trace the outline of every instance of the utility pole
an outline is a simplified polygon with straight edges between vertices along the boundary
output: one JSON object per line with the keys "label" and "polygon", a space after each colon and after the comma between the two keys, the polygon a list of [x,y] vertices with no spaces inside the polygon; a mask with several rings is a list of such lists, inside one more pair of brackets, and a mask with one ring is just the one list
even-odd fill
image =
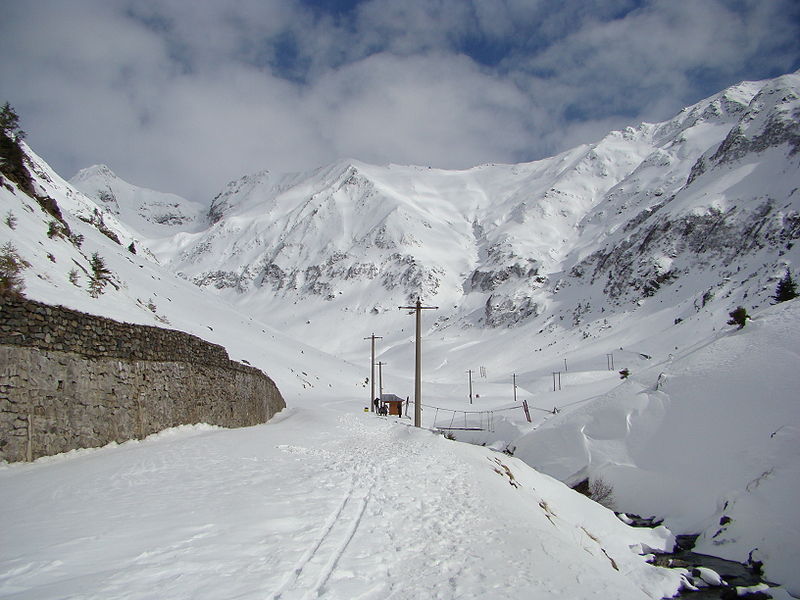
{"label": "utility pole", "polygon": [[556,391],[556,389],[561,390],[561,372],[559,371],[557,372],[553,372],[553,391]]}
{"label": "utility pole", "polygon": [[516,374],[514,373],[512,374],[513,388],[513,394],[514,400],[516,403],[517,399],[517,393]]}
{"label": "utility pole", "polygon": [[468,370],[467,372],[469,376],[469,400],[471,405],[473,402],[473,396],[472,379],[472,375],[473,371],[472,370]]}
{"label": "utility pole", "polygon": [[382,401],[383,392],[382,379],[382,366],[386,364],[388,364],[380,361],[376,364],[378,364],[379,372],[379,397]]}
{"label": "utility pole", "polygon": [[374,333],[369,337],[362,339],[367,340],[371,340],[371,375],[370,379],[371,387],[369,404],[371,412],[375,411],[374,401],[375,399],[375,339],[382,339],[382,337],[373,335]]}
{"label": "utility pole", "polygon": [[438,309],[438,307],[432,307],[422,306],[419,296],[414,306],[402,306],[397,308],[404,310],[413,310],[416,316],[416,329],[415,344],[416,348],[415,357],[415,418],[414,427],[421,427],[421,404],[422,400],[421,385],[421,318],[422,310],[431,309]]}

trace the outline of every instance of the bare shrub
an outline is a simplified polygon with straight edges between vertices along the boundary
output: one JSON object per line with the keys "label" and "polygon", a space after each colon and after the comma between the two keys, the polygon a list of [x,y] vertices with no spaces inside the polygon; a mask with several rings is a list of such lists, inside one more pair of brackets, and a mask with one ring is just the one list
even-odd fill
{"label": "bare shrub", "polygon": [[589,496],[591,499],[607,508],[612,509],[614,502],[613,489],[611,485],[606,482],[601,478],[592,479],[589,484]]}

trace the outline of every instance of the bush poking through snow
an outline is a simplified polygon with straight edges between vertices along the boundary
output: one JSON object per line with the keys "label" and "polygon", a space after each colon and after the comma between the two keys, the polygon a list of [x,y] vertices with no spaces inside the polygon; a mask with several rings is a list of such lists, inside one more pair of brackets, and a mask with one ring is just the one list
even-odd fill
{"label": "bush poking through snow", "polygon": [[738,329],[742,329],[746,324],[747,320],[751,318],[744,307],[740,306],[734,310],[729,313],[730,318],[727,322],[727,324],[732,325],[737,325]]}
{"label": "bush poking through snow", "polygon": [[613,508],[614,499],[612,486],[603,480],[604,479],[598,477],[590,481],[589,488],[589,497],[596,502],[610,509]]}
{"label": "bush poking through snow", "polygon": [[630,376],[630,372],[628,368],[623,368],[623,369],[619,371],[620,377],[622,379],[626,379]]}
{"label": "bush poking through snow", "polygon": [[53,239],[57,237],[65,237],[66,233],[65,229],[62,223],[56,220],[51,220],[48,225],[48,229],[47,234],[48,238]]}
{"label": "bush poking through snow", "polygon": [[75,234],[71,233],[68,237],[71,242],[78,248],[80,248],[84,240],[84,236],[81,234]]}
{"label": "bush poking through snow", "polygon": [[614,499],[612,486],[599,477],[592,479],[585,479],[573,487],[574,490],[588,497],[599,504],[613,510]]}

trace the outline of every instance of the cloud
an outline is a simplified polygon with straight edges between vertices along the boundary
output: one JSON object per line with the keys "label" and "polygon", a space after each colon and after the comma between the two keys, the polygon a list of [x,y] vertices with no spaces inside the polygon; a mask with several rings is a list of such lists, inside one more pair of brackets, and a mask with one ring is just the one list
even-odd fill
{"label": "cloud", "polygon": [[334,152],[380,162],[406,162],[458,168],[492,160],[512,160],[527,149],[529,141],[519,124],[528,119],[528,112],[533,109],[528,98],[513,84],[481,71],[467,57],[436,54],[404,58],[381,53],[327,74],[307,90],[306,99],[309,114],[314,114]]}
{"label": "cloud", "polygon": [[32,147],[66,177],[92,163],[105,162],[130,182],[207,201],[229,180],[265,167],[276,171],[309,169],[342,158],[463,168],[479,163],[532,160],[599,138],[610,128],[670,117],[684,106],[739,80],[769,77],[800,68],[800,10],[792,0],[737,1],[629,0],[544,2],[539,0],[370,0],[340,4],[337,10],[314,0],[240,0],[236,2],[161,0],[41,0],[5,6],[0,28],[0,76],[7,99],[18,110]]}
{"label": "cloud", "polygon": [[668,118],[677,106],[696,101],[704,94],[710,94],[737,81],[745,73],[759,70],[748,68],[766,54],[771,56],[774,71],[757,77],[773,76],[796,68],[799,49],[797,29],[775,26],[793,13],[798,17],[798,9],[781,2],[763,2],[735,10],[727,3],[708,0],[701,3],[669,0],[658,0],[632,10],[623,17],[607,21],[592,19],[585,21],[581,27],[554,42],[545,51],[520,62],[522,71],[535,75],[530,81],[531,90],[542,91],[555,86],[565,103],[565,110],[572,108],[585,118],[602,118],[610,114],[627,115],[648,118]]}

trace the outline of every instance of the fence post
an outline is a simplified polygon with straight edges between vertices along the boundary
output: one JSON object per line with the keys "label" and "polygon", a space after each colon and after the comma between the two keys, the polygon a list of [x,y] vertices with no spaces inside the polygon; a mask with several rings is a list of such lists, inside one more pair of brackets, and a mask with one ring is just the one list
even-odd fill
{"label": "fence post", "polygon": [[553,372],[553,391],[560,390],[561,390],[561,372],[559,371],[557,372]]}

